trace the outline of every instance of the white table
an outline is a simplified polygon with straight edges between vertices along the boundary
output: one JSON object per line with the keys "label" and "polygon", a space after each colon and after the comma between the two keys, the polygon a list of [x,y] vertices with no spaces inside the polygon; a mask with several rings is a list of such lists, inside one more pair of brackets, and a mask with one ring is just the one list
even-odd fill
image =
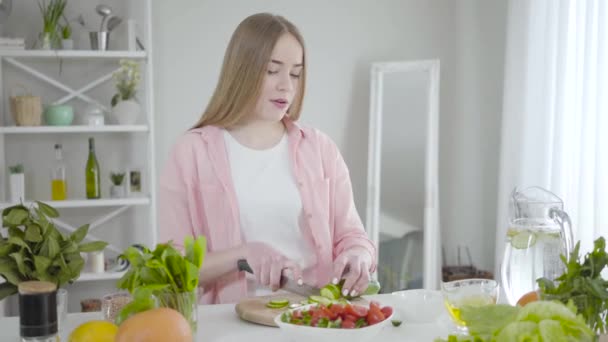
{"label": "white table", "polygon": [[[256,342],[283,342],[289,340],[287,336],[283,335],[281,330],[277,328],[261,326],[240,320],[235,312],[234,304],[224,304],[220,305],[211,305],[199,306],[198,317],[199,321],[196,341],[215,342],[235,342],[239,341]],[[385,342],[405,342],[409,341],[416,342],[434,341],[436,337],[447,337],[451,325],[448,315],[444,312],[438,319],[436,323],[428,324],[409,324],[405,322],[399,327],[387,326],[376,339]],[[19,341],[19,324],[18,317],[0,318],[0,341],[5,342]],[[100,313],[76,313],[68,315],[66,335],[80,324],[87,321],[101,318]],[[397,307],[391,295],[366,296],[367,299],[379,301],[383,305],[392,305],[396,310],[396,315],[405,310],[416,311],[413,307],[405,308]],[[66,337],[62,337],[61,341],[67,341]]]}

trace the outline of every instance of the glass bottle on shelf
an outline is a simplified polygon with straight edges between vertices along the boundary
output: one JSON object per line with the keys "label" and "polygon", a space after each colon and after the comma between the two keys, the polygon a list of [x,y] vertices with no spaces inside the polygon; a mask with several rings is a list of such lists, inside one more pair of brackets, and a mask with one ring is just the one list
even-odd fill
{"label": "glass bottle on shelf", "polygon": [[89,139],[89,151],[88,158],[85,169],[86,195],[87,199],[98,199],[101,197],[100,176],[100,170],[98,162],[95,153],[94,140],[91,136]]}
{"label": "glass bottle on shelf", "polygon": [[55,201],[60,200],[66,200],[67,196],[67,191],[66,168],[62,154],[62,144],[55,144],[54,148],[55,150],[55,162],[52,168],[51,173],[51,199]]}

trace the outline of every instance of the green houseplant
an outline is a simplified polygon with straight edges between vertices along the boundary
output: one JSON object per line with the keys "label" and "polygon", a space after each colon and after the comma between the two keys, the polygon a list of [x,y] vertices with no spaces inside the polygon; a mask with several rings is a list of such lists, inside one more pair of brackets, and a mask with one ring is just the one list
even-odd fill
{"label": "green houseplant", "polygon": [[141,81],[140,65],[137,61],[124,59],[119,61],[120,67],[113,75],[117,93],[111,98],[112,112],[115,121],[120,124],[125,125],[131,125],[135,123],[141,112],[141,107],[136,98],[137,89]]}
{"label": "green houseplant", "polygon": [[174,247],[171,242],[157,245],[154,251],[140,245],[140,248],[130,247],[120,256],[129,261],[131,266],[129,270],[117,283],[117,288],[129,290],[134,299],[122,309],[116,319],[118,325],[134,314],[157,307],[167,307],[177,310],[189,321],[193,331],[196,331],[199,271],[203,263],[206,250],[206,240],[204,236],[199,236],[196,240],[189,236],[184,240],[184,255]]}
{"label": "green houseplant", "polygon": [[65,235],[56,229],[52,219],[59,216],[56,209],[40,201],[37,201],[29,207],[21,204],[6,208],[2,212],[2,225],[7,231],[0,231],[0,274],[6,281],[0,285],[0,300],[17,292],[17,285],[21,282],[29,280],[40,280],[55,283],[59,287],[66,284],[71,283],[79,277],[85,262],[79,253],[99,251],[106,247],[108,243],[100,241],[83,242],[88,232],[89,224],[82,226],[69,235]]}
{"label": "green houseplant", "polygon": [[121,198],[125,196],[125,189],[124,184],[123,184],[126,173],[124,172],[120,172],[116,173],[112,172],[111,174],[110,172],[110,179],[112,183],[110,190],[110,194],[112,198]]}
{"label": "green houseplant", "polygon": [[69,21],[64,17],[64,19],[65,25],[64,25],[60,27],[61,31],[61,36],[62,40],[61,43],[62,49],[66,50],[70,50],[73,49],[72,30],[72,28]]}
{"label": "green houseplant", "polygon": [[68,0],[50,0],[47,4],[46,0],[38,1],[38,5],[43,18],[43,32],[41,33],[42,49],[55,49],[61,47],[61,35],[59,21],[62,17]]}

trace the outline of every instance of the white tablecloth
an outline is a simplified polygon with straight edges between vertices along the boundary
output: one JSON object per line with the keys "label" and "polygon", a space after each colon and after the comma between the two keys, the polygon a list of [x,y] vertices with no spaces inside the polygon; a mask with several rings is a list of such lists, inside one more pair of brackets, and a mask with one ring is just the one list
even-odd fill
{"label": "white tablecloth", "polygon": [[[281,330],[277,328],[261,326],[240,320],[235,312],[234,304],[223,304],[221,305],[213,305],[199,306],[198,317],[199,321],[196,341],[215,342],[275,342],[288,340],[288,336],[283,335]],[[437,337],[446,337],[451,326],[447,313],[443,312],[435,323],[421,324],[412,324],[405,321],[400,327],[387,326],[375,340],[385,342],[403,342],[412,341],[419,342],[432,341]],[[19,341],[19,321],[17,317],[0,318],[0,341],[5,342]],[[76,313],[68,315],[68,321],[64,335],[68,335],[78,325],[87,321],[101,318],[100,313]],[[417,308],[413,307],[400,307],[391,295],[366,296],[367,299],[379,301],[382,305],[392,305],[396,310],[395,316],[403,315],[404,311],[415,312]],[[62,336],[62,341],[67,341],[66,336]]]}

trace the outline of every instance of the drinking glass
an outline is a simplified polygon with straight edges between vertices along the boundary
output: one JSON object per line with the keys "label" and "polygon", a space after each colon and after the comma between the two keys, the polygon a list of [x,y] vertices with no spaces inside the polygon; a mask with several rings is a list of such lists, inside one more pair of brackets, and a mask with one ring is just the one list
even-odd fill
{"label": "drinking glass", "polygon": [[132,301],[132,296],[127,292],[118,292],[103,296],[101,302],[101,309],[103,316],[104,320],[114,323],[117,316],[125,305]]}
{"label": "drinking glass", "polygon": [[463,279],[454,281],[442,283],[442,291],[444,298],[444,303],[456,327],[456,333],[462,335],[468,335],[467,323],[461,315],[461,310],[465,307],[477,307],[487,305],[496,304],[498,293],[498,285],[495,280],[485,279]]}

